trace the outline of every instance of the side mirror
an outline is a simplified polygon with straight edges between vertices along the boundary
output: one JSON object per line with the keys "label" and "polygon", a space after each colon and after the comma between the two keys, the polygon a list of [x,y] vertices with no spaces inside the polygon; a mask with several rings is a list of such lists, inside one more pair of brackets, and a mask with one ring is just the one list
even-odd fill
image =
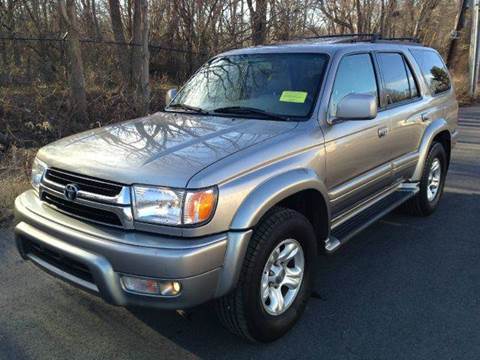
{"label": "side mirror", "polygon": [[165,105],[168,106],[175,97],[177,94],[177,89],[175,88],[171,88],[173,89],[169,89],[166,93],[165,100]]}
{"label": "side mirror", "polygon": [[336,120],[367,120],[374,119],[377,115],[378,110],[377,99],[375,96],[367,94],[357,94],[353,93],[345,96],[337,105]]}

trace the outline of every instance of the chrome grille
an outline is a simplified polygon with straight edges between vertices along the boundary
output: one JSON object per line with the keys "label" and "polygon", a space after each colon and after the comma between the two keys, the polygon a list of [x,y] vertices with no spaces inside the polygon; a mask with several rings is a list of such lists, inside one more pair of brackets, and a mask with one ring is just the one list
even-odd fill
{"label": "chrome grille", "polygon": [[[133,229],[133,219],[131,207],[130,188],[121,184],[81,175],[57,169],[48,169],[45,174],[40,187],[40,198],[47,205],[58,211],[76,218],[106,225],[128,229]],[[70,184],[74,184],[78,191],[74,200],[67,199],[65,195],[65,187]]]}
{"label": "chrome grille", "polygon": [[42,198],[42,200],[49,204],[53,206],[60,211],[82,219],[91,220],[98,222],[115,226],[123,226],[118,216],[114,213],[92,207],[86,206],[73,202],[52,195],[44,191]]}
{"label": "chrome grille", "polygon": [[55,169],[48,169],[45,175],[45,179],[54,183],[65,186],[65,185],[73,183],[77,185],[80,190],[105,196],[110,197],[115,197],[121,193],[123,185],[111,182],[107,182],[99,179],[82,176],[77,175],[72,173]]}

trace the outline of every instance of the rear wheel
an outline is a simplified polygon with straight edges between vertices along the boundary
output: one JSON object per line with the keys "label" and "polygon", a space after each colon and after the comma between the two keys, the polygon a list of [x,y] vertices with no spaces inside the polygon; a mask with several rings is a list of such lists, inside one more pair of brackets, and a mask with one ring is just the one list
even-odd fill
{"label": "rear wheel", "polygon": [[310,295],[312,275],[311,269],[316,251],[316,240],[312,226],[303,215],[293,210],[276,207],[265,216],[256,228],[247,250],[237,287],[233,292],[218,300],[216,306],[220,321],[232,332],[253,341],[266,342],[272,341],[282,336],[293,326],[302,314]]}
{"label": "rear wheel", "polygon": [[443,193],[443,191],[447,170],[447,157],[445,149],[441,143],[435,142],[431,147],[424,166],[422,178],[420,182],[420,191],[404,205],[404,209],[410,214],[418,216],[427,216],[433,213],[436,209]]}

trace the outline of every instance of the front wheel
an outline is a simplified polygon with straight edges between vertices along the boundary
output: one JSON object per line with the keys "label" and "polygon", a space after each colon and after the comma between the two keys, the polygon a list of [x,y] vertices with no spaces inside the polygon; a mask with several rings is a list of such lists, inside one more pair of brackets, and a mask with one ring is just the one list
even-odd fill
{"label": "front wheel", "polygon": [[411,199],[405,203],[404,208],[409,214],[420,216],[427,216],[433,213],[436,209],[442,195],[448,166],[447,165],[447,156],[444,148],[441,143],[435,142],[430,149],[429,153],[426,160],[420,184],[420,191]]}
{"label": "front wheel", "polygon": [[311,283],[312,278],[311,269],[316,251],[316,240],[312,226],[308,220],[301,214],[293,210],[277,207],[266,215],[255,229],[247,250],[237,288],[231,293],[218,300],[216,306],[220,321],[231,331],[236,334],[253,341],[266,342],[272,341],[282,336],[293,326],[302,314],[310,295]]}

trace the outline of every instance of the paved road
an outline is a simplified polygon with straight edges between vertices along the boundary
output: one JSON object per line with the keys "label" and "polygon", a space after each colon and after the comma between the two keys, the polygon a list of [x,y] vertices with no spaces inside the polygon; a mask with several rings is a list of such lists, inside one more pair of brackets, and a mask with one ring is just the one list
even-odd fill
{"label": "paved road", "polygon": [[195,310],[188,320],[173,313],[141,309],[129,310],[110,306],[94,297],[52,278],[20,260],[14,249],[10,230],[0,230],[0,359],[147,359],[191,358],[232,359],[248,358],[383,359],[479,359],[480,352],[480,107],[463,109],[460,142],[455,150],[446,190],[440,209],[427,220],[392,214],[355,238],[334,257],[320,257],[317,269],[316,288],[321,298],[312,298],[301,322],[285,338],[271,345],[254,345],[243,342],[221,328],[208,306]]}

